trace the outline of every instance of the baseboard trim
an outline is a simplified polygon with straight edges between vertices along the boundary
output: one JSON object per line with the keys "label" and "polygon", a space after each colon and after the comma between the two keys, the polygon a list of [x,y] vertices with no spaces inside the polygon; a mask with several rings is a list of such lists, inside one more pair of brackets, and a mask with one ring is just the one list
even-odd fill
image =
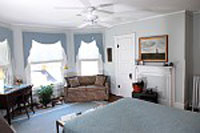
{"label": "baseboard trim", "polygon": [[158,104],[159,102],[162,106],[163,105],[169,106],[169,103],[167,101],[160,98],[158,100]]}
{"label": "baseboard trim", "polygon": [[184,111],[184,107],[185,107],[183,103],[175,102],[173,105],[173,107],[180,109],[183,109]]}
{"label": "baseboard trim", "polygon": [[185,109],[189,108],[189,101],[185,101],[184,108]]}

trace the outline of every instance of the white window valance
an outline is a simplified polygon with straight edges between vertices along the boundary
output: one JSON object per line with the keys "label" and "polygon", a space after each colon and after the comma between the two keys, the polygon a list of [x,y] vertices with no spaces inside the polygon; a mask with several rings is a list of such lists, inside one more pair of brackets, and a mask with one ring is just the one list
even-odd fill
{"label": "white window valance", "polygon": [[79,59],[98,59],[100,55],[99,50],[99,49],[96,44],[96,41],[92,41],[91,43],[87,43],[83,41],[82,40],[81,45],[79,49],[78,56]]}
{"label": "white window valance", "polygon": [[0,42],[0,66],[6,66],[10,64],[10,52],[8,42],[6,38],[3,42]]}
{"label": "white window valance", "polygon": [[45,62],[52,61],[63,60],[65,57],[65,53],[60,41],[57,42],[53,44],[43,44],[36,41],[32,40],[32,47],[30,51],[30,55],[28,59],[29,63],[32,62],[32,63],[35,62]]}

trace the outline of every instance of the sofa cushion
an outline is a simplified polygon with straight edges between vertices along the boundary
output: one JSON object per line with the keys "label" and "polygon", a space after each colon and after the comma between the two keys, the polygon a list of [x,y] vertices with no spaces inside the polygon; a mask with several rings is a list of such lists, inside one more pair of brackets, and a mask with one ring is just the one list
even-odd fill
{"label": "sofa cushion", "polygon": [[106,76],[101,75],[97,75],[96,78],[95,85],[102,86],[103,86],[106,80]]}
{"label": "sofa cushion", "polygon": [[105,91],[106,88],[104,86],[90,85],[88,86],[87,87],[87,91],[99,91],[100,90]]}
{"label": "sofa cushion", "polygon": [[73,87],[67,89],[70,91],[92,91],[103,90],[107,89],[103,86],[91,85],[87,85],[89,86],[79,86],[72,88]]}
{"label": "sofa cushion", "polygon": [[81,85],[94,85],[96,78],[96,76],[79,76],[78,79],[79,77],[79,81]]}
{"label": "sofa cushion", "polygon": [[80,83],[78,77],[74,77],[72,78],[68,78],[68,82],[71,88],[72,87],[76,87],[80,85]]}
{"label": "sofa cushion", "polygon": [[68,92],[79,91],[86,91],[86,86],[78,86],[76,87],[72,87],[68,88]]}

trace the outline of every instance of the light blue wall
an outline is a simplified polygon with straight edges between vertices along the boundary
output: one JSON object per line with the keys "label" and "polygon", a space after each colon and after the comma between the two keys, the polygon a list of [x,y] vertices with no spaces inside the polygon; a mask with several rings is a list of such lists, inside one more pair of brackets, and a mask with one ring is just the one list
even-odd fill
{"label": "light blue wall", "polygon": [[[66,35],[63,33],[48,33],[32,32],[25,32],[21,33],[23,34],[23,42],[24,50],[23,48],[24,54],[24,63],[26,67],[28,56],[29,56],[32,42],[32,40],[38,41],[38,42],[42,43],[46,44],[45,43],[49,44],[54,43],[58,41],[61,41],[61,43],[65,51],[65,52],[67,56],[67,42]],[[53,56],[53,52],[52,54],[51,52],[49,56]]]}
{"label": "light blue wall", "polygon": [[[132,45],[136,45],[136,51],[138,48],[138,41],[140,37],[144,37],[160,35],[167,34],[169,35],[169,53],[168,51],[169,57],[169,62],[173,62],[175,66],[176,72],[175,70],[176,77],[175,82],[175,102],[176,102],[182,106],[184,101],[185,78],[185,12],[179,12],[181,13],[177,13],[169,15],[138,21],[132,23],[120,25],[114,27],[107,30],[106,29],[105,36],[105,43],[106,45],[114,48],[114,36],[116,36],[134,33],[135,31],[137,42]],[[115,51],[113,51],[113,55],[114,59],[112,63],[108,63],[106,62],[104,66],[105,70],[104,71],[106,74],[111,76],[112,82],[112,88],[114,91],[115,87]],[[137,58],[137,54],[136,52],[136,56]]]}
{"label": "light blue wall", "polygon": [[88,43],[94,41],[92,40],[96,40],[97,47],[99,48],[99,51],[102,56],[103,62],[104,60],[104,53],[103,38],[103,34],[101,33],[80,33],[82,34],[76,33],[78,34],[74,34],[74,47],[75,55],[75,59],[76,61],[76,57],[78,53],[78,50],[81,44],[81,41],[87,42]]}

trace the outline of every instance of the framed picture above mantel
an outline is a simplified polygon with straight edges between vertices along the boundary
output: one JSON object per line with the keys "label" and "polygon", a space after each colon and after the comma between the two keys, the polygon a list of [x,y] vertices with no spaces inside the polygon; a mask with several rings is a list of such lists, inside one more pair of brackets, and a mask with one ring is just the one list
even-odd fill
{"label": "framed picture above mantel", "polygon": [[160,62],[168,62],[168,35],[161,35],[159,36],[144,37],[140,37],[139,40],[139,60],[142,61]]}

